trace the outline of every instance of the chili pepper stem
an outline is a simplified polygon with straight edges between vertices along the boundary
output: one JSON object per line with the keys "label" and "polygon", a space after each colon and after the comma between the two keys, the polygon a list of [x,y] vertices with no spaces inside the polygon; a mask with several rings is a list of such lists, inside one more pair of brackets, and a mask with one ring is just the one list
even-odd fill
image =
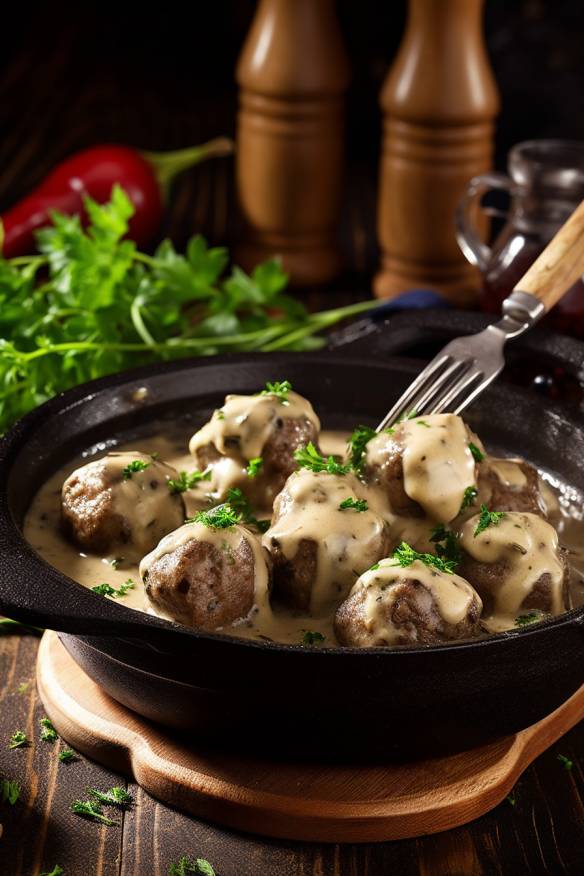
{"label": "chili pepper stem", "polygon": [[177,174],[208,158],[220,157],[232,154],[234,147],[233,141],[226,137],[218,137],[203,144],[179,150],[166,152],[158,152],[142,151],[141,154],[152,166],[163,194],[166,197],[170,185]]}

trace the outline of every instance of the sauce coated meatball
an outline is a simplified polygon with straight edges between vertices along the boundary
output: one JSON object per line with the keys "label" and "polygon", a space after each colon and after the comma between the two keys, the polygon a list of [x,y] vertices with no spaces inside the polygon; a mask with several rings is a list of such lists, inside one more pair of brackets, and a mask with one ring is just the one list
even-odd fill
{"label": "sauce coated meatball", "polygon": [[479,481],[479,497],[492,511],[509,511],[526,512],[546,516],[545,502],[541,491],[539,474],[533,466],[524,460],[520,459],[503,459],[488,457],[484,466],[482,466]]}
{"label": "sauce coated meatball", "polygon": [[222,408],[218,409],[210,421],[191,437],[189,451],[196,457],[200,469],[210,467],[212,471],[211,491],[217,501],[225,500],[230,488],[238,487],[256,504],[266,508],[270,506],[289,476],[297,467],[293,453],[310,442],[317,443],[321,425],[310,403],[297,393],[288,390],[283,394],[268,393],[252,396],[228,395]]}
{"label": "sauce coated meatball", "polygon": [[471,582],[484,600],[486,614],[491,616],[497,629],[513,628],[517,617],[533,609],[551,615],[558,615],[569,607],[568,585],[569,581],[569,569],[563,552],[558,543],[558,535],[551,525],[534,513],[506,512],[499,517],[491,518],[492,522],[480,531],[480,515],[473,516],[461,528],[460,545],[463,550],[463,559],[457,571]]}
{"label": "sauce coated meatball", "polygon": [[291,475],[275,502],[272,523],[262,540],[270,552],[274,565],[274,592],[288,605],[318,615],[331,610],[344,598],[357,577],[390,550],[390,529],[384,519],[368,508],[363,486],[353,474],[334,474],[301,469]]}
{"label": "sauce coated meatball", "polygon": [[384,491],[394,514],[409,517],[428,517],[436,522],[449,523],[459,514],[467,489],[477,483],[479,465],[471,449],[472,445],[483,455],[482,445],[459,417],[452,414],[436,414],[402,421],[388,432],[382,432],[367,444],[363,469],[364,478],[367,483]]}
{"label": "sauce coated meatball", "polygon": [[154,547],[162,537],[182,524],[185,514],[183,499],[169,489],[168,482],[179,475],[174,468],[143,453],[130,451],[121,453],[111,453],[74,471],[63,484],[61,499],[61,517],[64,530],[68,537],[81,547],[91,552],[106,554],[116,553],[126,559],[137,560]]}
{"label": "sauce coated meatball", "polygon": [[355,584],[349,596],[337,610],[334,625],[336,636],[343,645],[358,647],[423,644],[430,645],[475,636],[479,633],[479,620],[482,608],[481,599],[471,585],[459,575],[451,574],[432,568],[417,560],[404,569],[391,559],[386,559],[362,575]]}
{"label": "sauce coated meatball", "polygon": [[217,530],[202,523],[188,523],[164,538],[156,548],[141,561],[140,571],[149,605],[156,613],[191,627],[210,631],[239,622],[252,622],[254,612],[269,610],[268,600],[271,574],[269,558],[255,535],[240,524]]}

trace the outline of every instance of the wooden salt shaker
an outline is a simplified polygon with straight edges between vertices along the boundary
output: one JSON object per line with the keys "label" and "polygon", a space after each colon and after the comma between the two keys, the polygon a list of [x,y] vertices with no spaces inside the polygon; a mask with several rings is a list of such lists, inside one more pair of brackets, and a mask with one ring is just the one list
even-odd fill
{"label": "wooden salt shaker", "polygon": [[240,86],[240,108],[238,116],[236,156],[236,183],[239,206],[245,223],[244,241],[236,252],[237,261],[248,270],[267,257],[279,254],[295,286],[324,282],[333,278],[340,267],[335,237],[342,182],[343,148],[343,93],[349,81],[349,70],[333,0],[261,0],[237,65],[237,80]]}
{"label": "wooden salt shaker", "polygon": [[478,273],[466,261],[456,243],[454,225],[455,209],[470,178],[489,169],[492,157],[494,118],[498,110],[498,94],[487,56],[482,33],[483,0],[409,0],[408,20],[404,37],[381,93],[384,122],[379,190],[378,233],[381,249],[381,268],[375,279],[374,290],[378,297],[392,297],[409,288],[432,288],[459,305],[470,304],[475,298],[479,283]]}

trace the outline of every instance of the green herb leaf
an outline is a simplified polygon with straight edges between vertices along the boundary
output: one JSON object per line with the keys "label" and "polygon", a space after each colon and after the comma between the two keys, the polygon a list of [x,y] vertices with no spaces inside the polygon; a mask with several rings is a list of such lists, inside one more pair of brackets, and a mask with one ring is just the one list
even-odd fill
{"label": "green herb leaf", "polygon": [[267,382],[265,389],[257,394],[263,396],[270,395],[276,397],[282,405],[289,405],[288,394],[292,389],[292,386],[288,380],[283,381]]}
{"label": "green herb leaf", "polygon": [[236,511],[241,514],[242,522],[249,526],[256,528],[259,532],[264,532],[270,527],[270,520],[258,520],[253,512],[249,501],[240,488],[230,488],[227,493],[227,500],[229,505]]}
{"label": "green herb leaf", "polygon": [[134,589],[135,584],[132,578],[130,578],[121,584],[119,588],[117,589],[105,582],[99,585],[97,585],[91,588],[93,592],[103,596],[110,596],[114,598],[120,598],[127,595],[128,591]]}
{"label": "green herb leaf", "polygon": [[40,721],[41,733],[40,739],[45,742],[54,743],[58,738],[57,732],[49,718],[43,717]]}
{"label": "green herb leaf", "polygon": [[476,462],[482,462],[486,458],[484,453],[480,449],[479,447],[472,442],[469,442],[469,449],[474,458]]}
{"label": "green herb leaf", "polygon": [[516,617],[514,622],[516,626],[521,627],[529,625],[533,623],[538,622],[545,619],[546,615],[542,612],[538,610],[534,610],[527,613],[520,615]]}
{"label": "green herb leaf", "polygon": [[246,470],[247,475],[251,478],[256,477],[261,471],[263,467],[263,457],[257,457],[249,460]]}
{"label": "green herb leaf", "polygon": [[324,642],[326,637],[321,633],[317,631],[302,630],[302,644],[309,646],[316,646],[320,645]]}
{"label": "green herb leaf", "polygon": [[368,510],[368,504],[367,500],[358,499],[356,500],[350,497],[348,497],[339,504],[339,510],[354,510],[358,512],[364,512]]}
{"label": "green herb leaf", "polygon": [[189,876],[189,874],[195,874],[195,876],[216,876],[216,872],[210,863],[206,859],[200,858],[194,860],[184,855],[177,863],[171,863],[168,870],[169,876]]}
{"label": "green herb leaf", "polygon": [[474,485],[466,488],[464,492],[459,514],[465,510],[472,505],[473,505],[478,495],[478,489]]}
{"label": "green herb leaf", "polygon": [[193,471],[189,473],[185,471],[181,471],[178,478],[168,480],[167,485],[171,494],[182,493],[189,489],[191,489],[198,483],[202,481],[210,481],[212,474],[211,468],[205,471]]}
{"label": "green herb leaf", "polygon": [[134,473],[141,472],[147,469],[152,463],[148,463],[141,460],[132,460],[123,470],[123,479],[126,480],[130,479]]}
{"label": "green herb leaf", "polygon": [[235,510],[229,503],[223,503],[208,511],[200,511],[191,518],[187,518],[186,523],[199,523],[211,529],[225,529],[230,528],[242,522],[242,515]]}
{"label": "green herb leaf", "polygon": [[71,804],[71,811],[75,814],[88,819],[95,820],[107,826],[113,826],[119,823],[104,815],[101,806],[96,801],[90,800],[87,801],[77,800]]}
{"label": "green herb leaf", "polygon": [[482,504],[480,510],[480,514],[479,521],[474,532],[474,537],[476,537],[489,527],[493,525],[495,526],[499,524],[502,519],[506,516],[505,512],[490,512],[486,505]]}
{"label": "green herb leaf", "polygon": [[517,802],[517,796],[515,791],[512,791],[506,798],[507,802],[512,806],[515,807]]}
{"label": "green herb leaf", "polygon": [[116,786],[103,793],[97,789],[89,787],[86,790],[89,795],[100,803],[106,805],[116,806],[123,808],[132,804],[133,800],[132,796],[122,786]]}
{"label": "green herb leaf", "polygon": [[436,545],[435,550],[438,557],[448,563],[453,563],[455,567],[461,562],[461,554],[456,534],[444,526],[444,524],[438,524],[431,530],[430,541]]}
{"label": "green herb leaf", "polygon": [[59,761],[65,763],[69,763],[78,759],[75,751],[66,747],[59,752],[58,757]]}
{"label": "green herb leaf", "polygon": [[15,749],[25,747],[29,745],[29,742],[24,732],[20,730],[16,730],[12,735],[8,746],[9,749]]}
{"label": "green herb leaf", "polygon": [[300,468],[306,468],[314,472],[326,472],[330,474],[343,475],[347,474],[351,470],[351,465],[343,465],[335,461],[334,457],[330,456],[326,459],[317,451],[315,445],[310,441],[306,446],[295,451],[294,457]]}
{"label": "green herb leaf", "polygon": [[430,424],[429,424],[424,420],[418,420],[417,419],[416,424],[427,428],[431,428]]}
{"label": "green herb leaf", "polygon": [[363,465],[367,445],[377,434],[376,430],[368,426],[358,425],[353,431],[347,445],[351,466],[357,470]]}
{"label": "green herb leaf", "polygon": [[40,876],[61,876],[65,872],[61,866],[57,864],[53,868],[50,872],[45,872],[40,874]]}
{"label": "green herb leaf", "polygon": [[417,560],[422,562],[426,565],[444,573],[453,574],[456,566],[456,561],[449,559],[442,559],[441,557],[428,553],[422,553],[415,550],[406,542],[402,542],[393,552],[392,557],[395,561],[394,565],[398,566],[407,567]]}
{"label": "green herb leaf", "polygon": [[380,562],[373,564],[369,569],[368,571],[374,571],[379,569],[380,567]]}
{"label": "green herb leaf", "polygon": [[14,805],[19,799],[21,791],[21,785],[16,781],[12,781],[5,779],[0,779],[0,802]]}
{"label": "green herb leaf", "polygon": [[573,761],[567,757],[561,754],[557,754],[557,758],[562,764],[565,770],[571,771],[573,767]]}

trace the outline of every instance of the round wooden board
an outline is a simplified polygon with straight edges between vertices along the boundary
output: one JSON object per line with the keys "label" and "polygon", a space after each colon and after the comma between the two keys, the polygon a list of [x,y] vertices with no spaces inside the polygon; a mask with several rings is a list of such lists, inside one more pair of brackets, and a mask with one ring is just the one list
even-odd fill
{"label": "round wooden board", "polygon": [[490,810],[506,796],[529,763],[584,717],[584,686],[549,717],[522,732],[482,748],[443,758],[407,764],[345,765],[322,765],[269,760],[189,745],[118,704],[80,669],[53,632],[46,632],[41,643],[37,666],[38,689],[48,714],[61,736],[71,745],[96,761],[133,777],[149,794],[176,808],[235,829],[287,839],[326,842],[372,842],[407,838],[443,831],[471,821]]}

